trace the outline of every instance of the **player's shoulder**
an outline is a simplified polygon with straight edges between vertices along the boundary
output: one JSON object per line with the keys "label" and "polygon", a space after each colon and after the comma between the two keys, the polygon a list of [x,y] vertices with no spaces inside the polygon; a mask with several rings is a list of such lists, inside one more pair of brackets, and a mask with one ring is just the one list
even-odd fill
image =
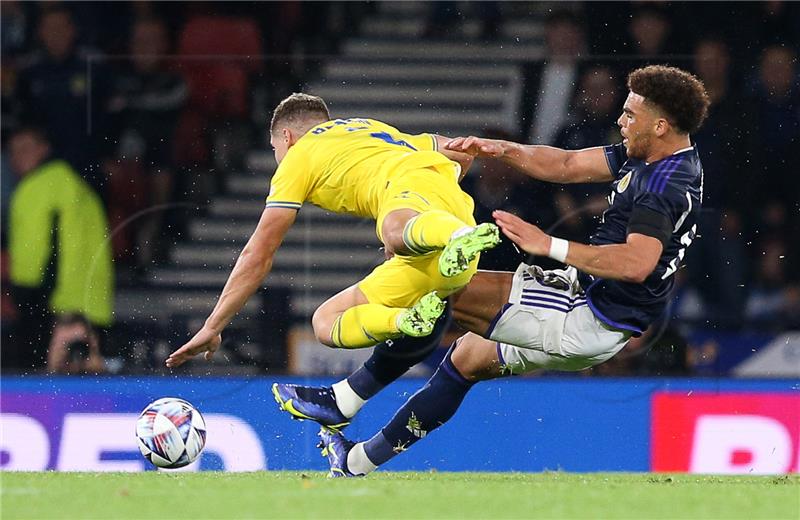
{"label": "player's shoulder", "polygon": [[396,132],[400,131],[392,125],[380,120],[368,118],[355,118],[358,120],[364,121],[369,125],[370,129],[374,129],[383,131]]}
{"label": "player's shoulder", "polygon": [[672,189],[684,189],[698,181],[702,171],[696,149],[692,147],[677,152],[660,160],[645,165],[641,172],[639,183],[640,189],[649,192],[662,194]]}
{"label": "player's shoulder", "polygon": [[286,175],[290,172],[295,175],[298,170],[305,170],[307,165],[308,165],[309,153],[306,146],[308,140],[304,143],[302,137],[294,146],[290,147],[286,154],[278,165],[273,176]]}

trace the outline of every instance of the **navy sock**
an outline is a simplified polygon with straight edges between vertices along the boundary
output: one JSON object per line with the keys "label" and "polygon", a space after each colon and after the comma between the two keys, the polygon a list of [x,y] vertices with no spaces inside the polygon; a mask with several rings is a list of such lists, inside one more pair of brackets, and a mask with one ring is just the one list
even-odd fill
{"label": "navy sock", "polygon": [[364,444],[365,452],[370,461],[376,465],[381,465],[406,449],[435,429],[449,420],[455,413],[473,384],[458,373],[450,358],[453,348],[453,346],[428,382],[405,403],[382,430]]}
{"label": "navy sock", "polygon": [[405,337],[395,340],[389,340],[376,345],[369,359],[357,370],[347,378],[347,382],[356,394],[364,400],[368,400],[389,384],[404,374],[413,366],[427,358],[439,345],[451,322],[450,304],[448,300],[446,309],[437,322],[432,333],[428,336],[419,338]]}

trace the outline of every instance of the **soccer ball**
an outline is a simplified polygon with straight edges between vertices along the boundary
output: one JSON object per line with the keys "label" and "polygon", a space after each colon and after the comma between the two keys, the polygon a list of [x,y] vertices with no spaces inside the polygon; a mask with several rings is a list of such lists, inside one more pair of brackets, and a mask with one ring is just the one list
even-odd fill
{"label": "soccer ball", "polygon": [[185,466],[196,460],[205,445],[206,433],[205,421],[199,411],[186,401],[178,398],[167,397],[156,400],[144,409],[137,420],[136,434],[140,451],[146,459],[159,468],[173,469]]}

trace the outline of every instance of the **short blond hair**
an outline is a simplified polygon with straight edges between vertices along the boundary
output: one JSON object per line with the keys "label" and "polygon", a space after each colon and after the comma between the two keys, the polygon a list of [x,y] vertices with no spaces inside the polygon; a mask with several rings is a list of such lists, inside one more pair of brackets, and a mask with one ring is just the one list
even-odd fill
{"label": "short blond hair", "polygon": [[280,123],[290,126],[297,126],[303,123],[313,122],[315,124],[330,120],[330,114],[327,106],[324,100],[320,97],[302,93],[293,93],[278,104],[273,113],[269,132],[273,132],[278,124]]}

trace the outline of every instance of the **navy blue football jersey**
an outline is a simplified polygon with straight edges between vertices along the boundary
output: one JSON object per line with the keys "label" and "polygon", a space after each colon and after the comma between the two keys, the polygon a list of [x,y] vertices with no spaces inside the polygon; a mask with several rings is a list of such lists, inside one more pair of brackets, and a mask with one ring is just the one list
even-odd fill
{"label": "navy blue football jersey", "polygon": [[621,143],[604,148],[609,167],[615,179],[609,197],[609,204],[596,231],[589,240],[592,245],[620,244],[626,242],[628,233],[640,233],[657,238],[662,242],[663,250],[656,267],[643,283],[634,283],[598,278],[581,272],[580,282],[587,295],[588,304],[596,316],[611,327],[633,331],[637,336],[663,313],[674,284],[674,275],[683,260],[686,250],[695,238],[702,197],[703,171],[696,147],[681,150],[672,155],[649,164],[641,160],[628,158],[624,147]]}

